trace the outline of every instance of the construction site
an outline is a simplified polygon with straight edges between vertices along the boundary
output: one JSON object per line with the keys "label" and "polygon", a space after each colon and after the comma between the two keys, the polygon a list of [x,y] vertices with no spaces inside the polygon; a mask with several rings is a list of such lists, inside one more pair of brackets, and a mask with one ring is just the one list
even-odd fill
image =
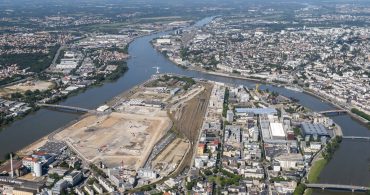
{"label": "construction site", "polygon": [[[117,170],[130,170],[130,176],[133,171],[138,173],[137,179],[150,183],[166,176],[178,174],[191,164],[194,152],[194,145],[197,141],[213,85],[205,82],[196,82],[192,79],[166,75],[158,76],[153,78],[141,85],[116,97],[105,105],[99,107],[96,112],[86,114],[82,119],[68,127],[54,134],[50,139],[64,142],[74,151],[78,154],[85,163],[104,164],[103,170],[107,172]],[[148,175],[145,171],[158,176],[147,178],[142,175]],[[120,171],[117,177],[126,178],[124,171]]]}

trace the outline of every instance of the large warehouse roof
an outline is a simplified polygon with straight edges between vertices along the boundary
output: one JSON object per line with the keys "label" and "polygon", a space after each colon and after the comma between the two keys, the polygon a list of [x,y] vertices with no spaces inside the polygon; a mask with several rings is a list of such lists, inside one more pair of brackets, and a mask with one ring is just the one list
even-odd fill
{"label": "large warehouse roof", "polygon": [[236,113],[245,113],[262,114],[277,114],[277,113],[276,109],[272,108],[237,108],[235,109]]}
{"label": "large warehouse roof", "polygon": [[326,128],[321,124],[319,123],[302,123],[302,128],[304,135],[316,135],[314,134],[321,136],[329,136],[329,135]]}
{"label": "large warehouse roof", "polygon": [[271,134],[273,138],[276,137],[285,137],[285,134],[282,123],[270,123]]}

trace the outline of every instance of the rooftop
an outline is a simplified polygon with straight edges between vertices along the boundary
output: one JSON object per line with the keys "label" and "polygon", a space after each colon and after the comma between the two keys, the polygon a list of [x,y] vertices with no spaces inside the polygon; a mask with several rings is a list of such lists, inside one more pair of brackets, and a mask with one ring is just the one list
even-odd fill
{"label": "rooftop", "polygon": [[319,123],[303,123],[301,124],[304,135],[314,135],[325,136],[329,136],[329,135],[326,128],[321,124]]}
{"label": "rooftop", "polygon": [[237,108],[235,109],[236,113],[252,113],[256,115],[259,114],[277,114],[277,113],[276,109],[272,108]]}

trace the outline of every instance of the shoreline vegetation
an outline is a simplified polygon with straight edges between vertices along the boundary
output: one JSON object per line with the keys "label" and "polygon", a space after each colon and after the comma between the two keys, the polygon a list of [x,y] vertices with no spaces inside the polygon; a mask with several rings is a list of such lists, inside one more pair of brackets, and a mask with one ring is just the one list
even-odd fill
{"label": "shoreline vegetation", "polygon": [[[321,173],[328,163],[329,163],[333,156],[336,150],[340,147],[340,143],[342,142],[342,137],[340,136],[334,136],[321,151],[318,155],[320,155],[317,160],[316,158],[311,166],[307,175],[307,182],[310,183],[315,183],[319,182],[320,176]],[[299,184],[303,186],[299,187],[297,185],[298,191],[296,192],[295,190],[294,195],[311,195],[313,192],[313,190],[308,188],[303,184]],[[305,190],[300,190],[300,189],[304,189]]]}
{"label": "shoreline vegetation", "polygon": [[369,127],[370,125],[370,115],[365,113],[365,112],[362,111],[358,109],[354,108],[352,108],[351,111],[353,113],[364,119],[368,121],[367,124]]}
{"label": "shoreline vegetation", "polygon": [[[95,79],[96,81],[91,85],[86,86],[73,91],[65,95],[59,97],[48,102],[47,103],[55,104],[56,103],[60,103],[69,98],[70,97],[77,95],[91,88],[95,87],[100,86],[107,82],[113,82],[121,77],[128,69],[127,63],[128,62],[124,61],[119,65],[118,65],[116,70],[112,71],[110,74],[103,76],[105,75],[97,75],[90,79]],[[45,90],[47,91],[40,92],[40,91],[22,94],[18,93],[16,93],[20,96],[17,98],[24,98],[32,100],[33,102],[28,102],[31,108],[31,110],[27,111],[27,112],[20,115],[19,116],[0,120],[0,131],[2,131],[6,126],[10,125],[14,122],[23,118],[32,113],[41,109],[35,102],[38,101],[38,99],[35,100],[36,96],[43,97],[49,95],[50,91],[51,90]]]}

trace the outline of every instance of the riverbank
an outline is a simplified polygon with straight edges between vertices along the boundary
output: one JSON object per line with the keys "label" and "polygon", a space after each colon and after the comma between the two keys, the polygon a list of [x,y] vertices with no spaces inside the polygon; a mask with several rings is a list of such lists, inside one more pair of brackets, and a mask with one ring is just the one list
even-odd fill
{"label": "riverbank", "polygon": [[308,175],[307,179],[309,183],[315,183],[319,181],[319,176],[321,172],[324,168],[328,162],[328,161],[321,157],[321,158],[315,161],[311,167]]}
{"label": "riverbank", "polygon": [[[87,117],[91,115],[90,113],[85,113],[87,114],[81,114],[77,119],[73,120],[61,127],[42,137],[30,144],[17,151],[16,154],[19,156],[25,156],[31,153],[35,150],[43,145],[48,141],[53,141],[54,139],[54,135],[60,132],[78,122]],[[126,98],[130,96],[136,92],[143,86],[147,83],[152,81],[152,77],[150,79],[136,85],[129,89],[124,91],[103,104],[110,105],[108,106],[113,107],[124,98]]]}
{"label": "riverbank", "polygon": [[33,151],[45,144],[48,141],[52,141],[53,136],[57,133],[72,125],[82,119],[88,116],[90,114],[86,113],[88,114],[83,114],[76,119],[71,121],[63,126],[48,134],[44,136],[23,148],[15,152],[17,156],[21,156],[19,157],[25,156],[32,153],[32,151]]}
{"label": "riverbank", "polygon": [[[126,61],[121,65],[119,65],[115,71],[113,71],[109,74],[102,78],[98,79],[98,77],[91,78],[91,80],[96,80],[90,85],[88,85],[84,87],[79,88],[70,92],[70,93],[60,96],[57,97],[46,102],[44,103],[54,104],[62,102],[67,99],[73,96],[75,96],[89,89],[94,87],[103,85],[105,83],[114,81],[121,77],[126,71],[127,73],[128,67]],[[41,108],[40,107],[36,105],[41,102],[38,99],[37,102],[35,102],[29,103],[32,109],[25,113],[8,119],[8,122],[4,123],[5,124],[0,124],[0,131],[4,128],[18,120],[22,119],[28,115],[33,113],[39,110]],[[43,98],[45,96],[46,92],[42,92],[39,96]],[[28,98],[24,96],[23,96],[22,98]],[[18,101],[21,102],[25,102],[23,101]]]}
{"label": "riverbank", "polygon": [[[206,74],[224,77],[229,78],[240,79],[250,81],[258,82],[264,84],[270,84],[272,85],[285,87],[289,85],[286,84],[273,82],[274,81],[268,81],[261,79],[247,77],[243,77],[235,75],[231,75],[226,73],[214,72],[199,69],[191,67],[186,67],[190,70],[201,72]],[[339,105],[335,103],[331,100],[325,97],[320,94],[318,94],[307,88],[301,88],[303,89],[303,93],[305,93],[326,102],[335,107],[342,110],[345,110],[349,116],[350,116],[354,119],[362,124],[367,125],[369,124],[369,121],[361,117],[356,114],[351,112],[351,109],[346,108]],[[181,67],[182,66],[178,64],[172,61],[172,62]]]}
{"label": "riverbank", "polygon": [[304,93],[308,94],[326,102],[339,109],[344,110],[346,111],[348,115],[352,117],[354,119],[362,124],[367,125],[368,123],[369,122],[365,119],[353,113],[352,113],[351,109],[346,108],[339,105],[335,103],[329,99],[325,97],[320,94],[315,93],[308,89],[304,89]]}

